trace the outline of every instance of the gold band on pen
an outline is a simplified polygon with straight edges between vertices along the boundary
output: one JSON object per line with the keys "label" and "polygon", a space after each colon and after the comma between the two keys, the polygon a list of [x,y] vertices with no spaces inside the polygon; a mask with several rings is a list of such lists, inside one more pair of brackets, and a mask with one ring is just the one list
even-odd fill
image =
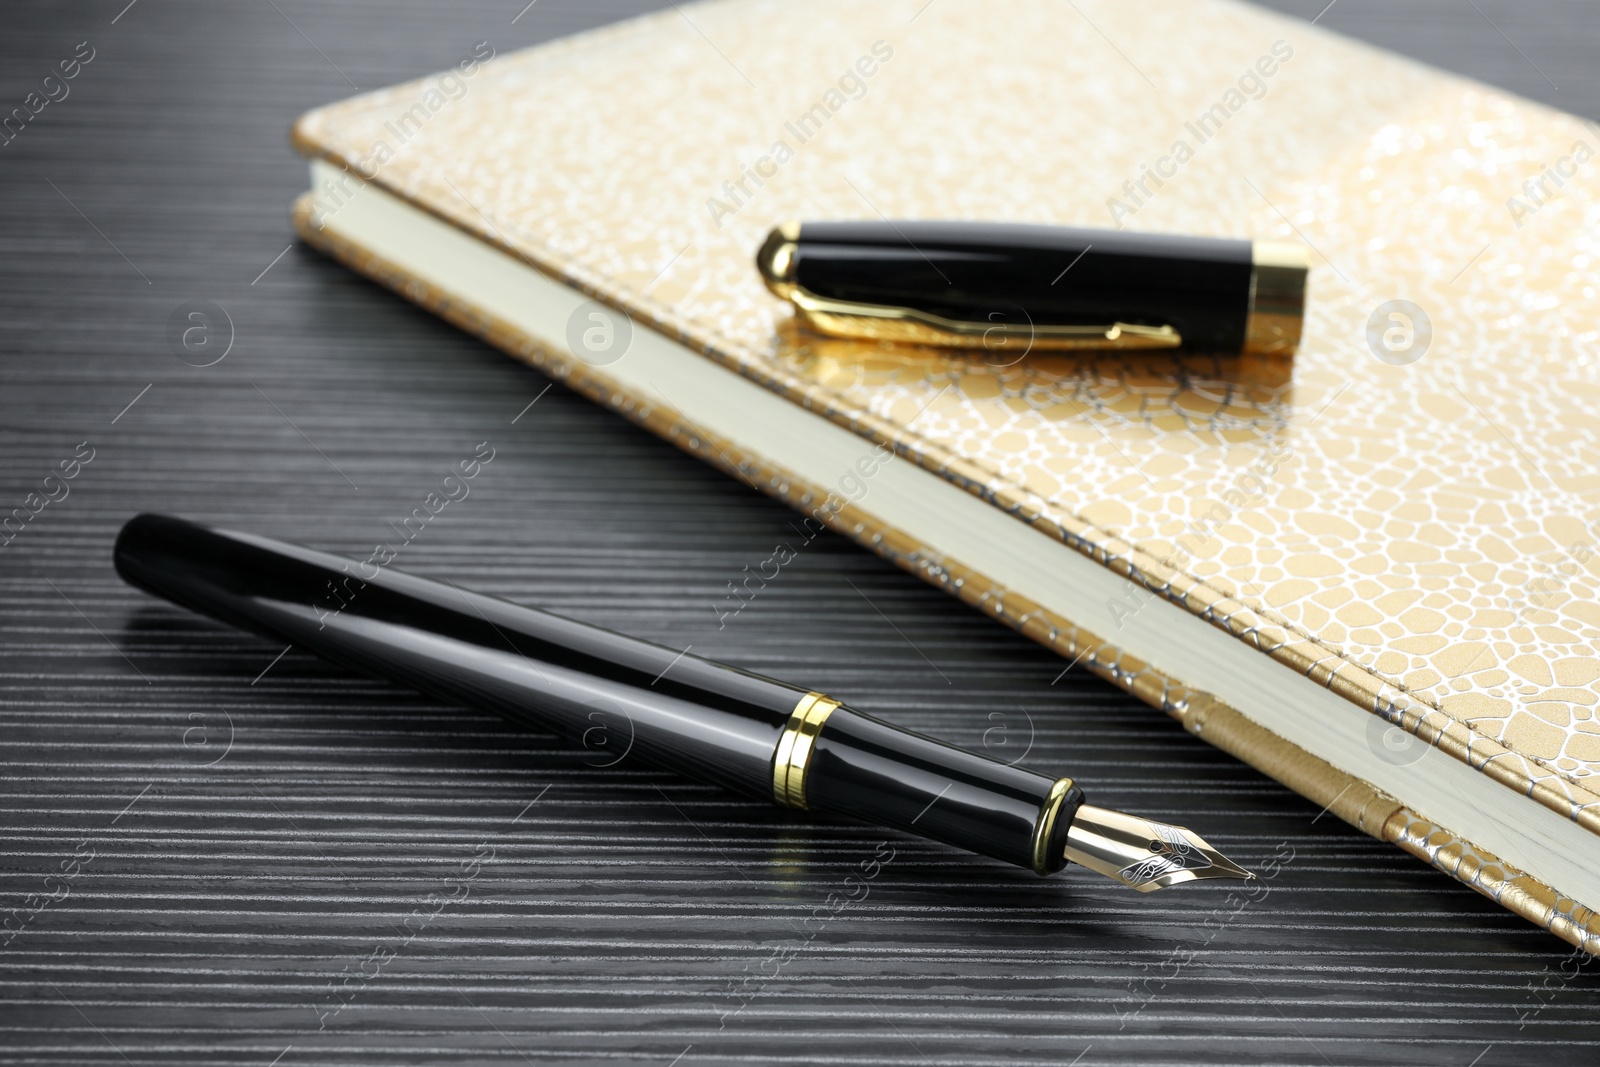
{"label": "gold band on pen", "polygon": [[1291,242],[1255,241],[1252,246],[1252,269],[1251,290],[1243,351],[1263,355],[1293,355],[1300,343],[1303,327],[1309,260],[1305,247]]}
{"label": "gold band on pen", "polygon": [[792,712],[775,750],[773,769],[774,799],[781,804],[800,809],[806,809],[806,779],[815,739],[833,710],[841,703],[818,692],[809,692],[800,698]]}
{"label": "gold band on pen", "polygon": [[1032,842],[1032,868],[1037,874],[1046,875],[1052,873],[1049,852],[1050,843],[1063,801],[1074,785],[1071,778],[1061,778],[1052,785],[1036,819]]}

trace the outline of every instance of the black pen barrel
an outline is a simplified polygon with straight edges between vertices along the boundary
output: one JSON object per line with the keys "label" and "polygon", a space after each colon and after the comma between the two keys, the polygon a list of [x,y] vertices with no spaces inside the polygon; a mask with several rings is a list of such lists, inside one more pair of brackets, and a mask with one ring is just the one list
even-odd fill
{"label": "black pen barrel", "polygon": [[583,623],[377,565],[366,565],[282,541],[146,513],[126,523],[114,548],[117,572],[132,585],[222,621],[294,645],[365,673],[394,680],[443,700],[490,710],[519,723],[548,728],[595,751],[600,761],[632,755],[751,795],[772,797],[772,754],[803,689]]}
{"label": "black pen barrel", "polygon": [[114,548],[117,571],[129,583],[174,603],[446,700],[495,712],[516,722],[550,728],[596,752],[606,764],[635,758],[754,796],[894,827],[1047,873],[1066,864],[1062,844],[1083,795],[1069,781],[1006,765],[885,723],[815,692],[579,622],[377,565],[352,561],[290,543],[147,513],[127,522]]}

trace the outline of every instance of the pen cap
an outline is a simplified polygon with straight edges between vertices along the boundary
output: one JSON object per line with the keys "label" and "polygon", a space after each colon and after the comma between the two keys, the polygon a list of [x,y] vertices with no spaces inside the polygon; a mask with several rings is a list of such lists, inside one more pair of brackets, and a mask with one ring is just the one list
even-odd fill
{"label": "pen cap", "polygon": [[968,347],[992,347],[999,336],[1013,351],[1083,348],[1187,348],[1222,353],[1292,354],[1299,341],[1307,271],[1304,250],[1293,244],[1009,223],[868,220],[785,223],[774,230],[757,255],[757,265],[771,291],[793,302],[802,325],[828,335]]}

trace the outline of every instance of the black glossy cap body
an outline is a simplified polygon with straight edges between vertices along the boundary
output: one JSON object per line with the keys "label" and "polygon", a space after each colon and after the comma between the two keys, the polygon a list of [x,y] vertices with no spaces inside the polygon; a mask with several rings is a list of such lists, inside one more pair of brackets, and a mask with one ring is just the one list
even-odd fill
{"label": "black glossy cap body", "polygon": [[1173,326],[1190,349],[1235,353],[1244,346],[1252,296],[1253,244],[1243,240],[1006,223],[871,220],[803,223],[794,255],[793,280],[804,290],[830,300],[916,309],[954,320],[1039,326],[1090,326],[1117,323],[1154,327]]}

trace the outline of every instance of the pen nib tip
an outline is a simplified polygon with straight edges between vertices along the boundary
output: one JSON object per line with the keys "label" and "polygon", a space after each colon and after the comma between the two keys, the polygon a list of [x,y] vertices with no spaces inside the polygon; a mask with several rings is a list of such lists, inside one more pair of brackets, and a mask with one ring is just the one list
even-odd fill
{"label": "pen nib tip", "polygon": [[1069,829],[1065,853],[1067,859],[1103,874],[1141,892],[1150,892],[1185,882],[1216,879],[1256,880],[1254,874],[1229,860],[1197,834],[1188,829],[1089,805],[1080,806]]}

